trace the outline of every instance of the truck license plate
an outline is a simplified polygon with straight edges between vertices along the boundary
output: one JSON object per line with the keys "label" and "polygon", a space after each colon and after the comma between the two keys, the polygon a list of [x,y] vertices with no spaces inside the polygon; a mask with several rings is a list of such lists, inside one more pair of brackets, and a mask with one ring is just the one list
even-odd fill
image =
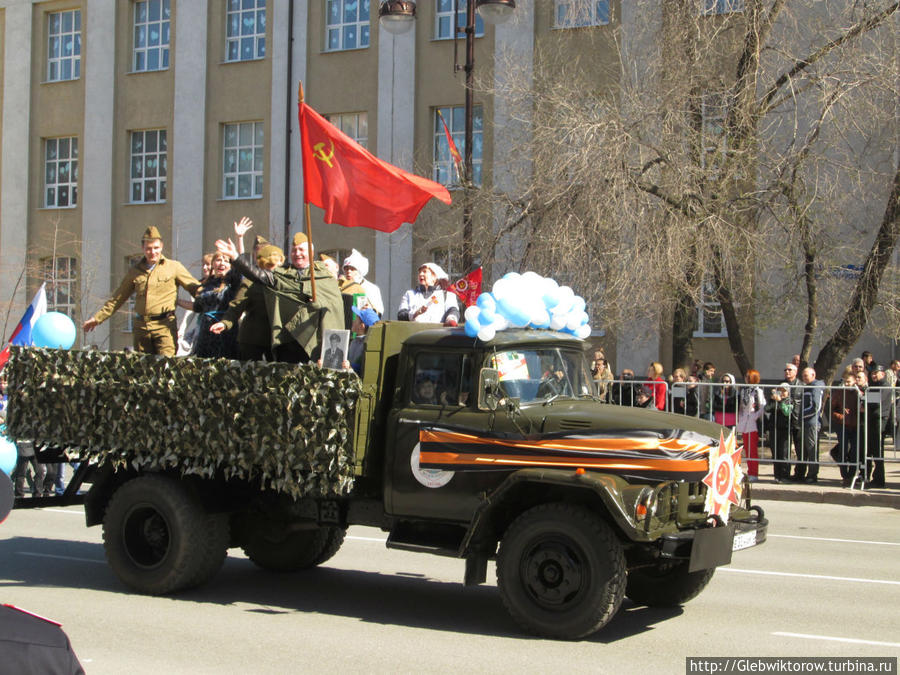
{"label": "truck license plate", "polygon": [[745,532],[734,535],[732,551],[736,551],[751,547],[756,544],[756,538],[757,532],[754,530]]}

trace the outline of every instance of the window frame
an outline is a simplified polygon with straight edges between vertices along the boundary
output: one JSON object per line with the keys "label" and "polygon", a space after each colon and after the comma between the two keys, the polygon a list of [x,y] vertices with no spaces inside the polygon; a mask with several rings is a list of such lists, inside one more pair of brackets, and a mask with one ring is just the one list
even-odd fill
{"label": "window frame", "polygon": [[[80,79],[81,71],[82,37],[82,17],[80,8],[74,8],[46,13],[46,26],[47,36],[46,47],[47,67],[45,73],[47,83],[72,81]],[[63,57],[62,52],[67,36],[71,36],[73,54]],[[63,30],[66,16],[71,16],[72,30]],[[67,62],[70,66],[70,77],[63,77],[64,66]],[[53,55],[54,39],[59,41],[59,52],[57,56]],[[58,17],[58,30],[54,31],[54,17]],[[52,74],[56,65],[56,74]]]}
{"label": "window frame", "polygon": [[[224,59],[225,63],[239,63],[266,59],[267,49],[266,37],[268,21],[266,0],[243,0],[253,2],[253,8],[244,8],[242,0],[226,0],[225,9],[225,52]],[[253,19],[254,33],[243,34],[244,20],[244,15],[253,12]],[[243,52],[244,40],[252,39],[253,56],[245,57]],[[232,17],[237,18],[237,27],[232,26]],[[258,30],[261,16],[263,24],[262,31]],[[235,46],[235,54],[232,56],[232,46]],[[237,30],[237,34],[232,35],[232,30]]]}
{"label": "window frame", "polygon": [[[441,19],[449,20],[449,26],[453,25],[456,12],[456,4],[457,0],[435,0],[434,40],[452,40],[458,35],[464,35],[464,31],[466,23],[465,1],[460,2],[461,7],[456,19],[456,30],[447,35],[442,35]],[[480,14],[476,12],[475,38],[479,38],[484,37],[485,32],[484,21]],[[449,3],[450,9],[443,9],[441,8]]]}
{"label": "window frame", "polygon": [[[612,8],[610,0],[554,0],[554,17],[553,28],[560,30],[609,25],[612,21]],[[601,5],[605,5],[605,20],[602,15]],[[588,17],[585,10],[589,8],[590,12]],[[561,20],[561,16],[565,16],[567,20]]]}
{"label": "window frame", "polygon": [[[332,113],[323,115],[325,119],[355,141],[360,144],[363,148],[367,148],[368,132],[368,116],[366,111],[358,112]],[[361,120],[364,120],[365,132],[365,136],[359,133]],[[355,132],[350,133],[347,128],[349,122],[351,122]]]}
{"label": "window frame", "polygon": [[[128,204],[159,204],[167,202],[167,129],[159,129],[132,130],[129,134],[129,183]],[[150,155],[157,159],[156,176],[147,177],[147,161]],[[147,152],[147,134],[156,134],[156,150]],[[156,198],[151,200],[146,199],[146,191],[147,183],[155,183],[155,190]],[[141,176],[135,177],[135,159],[138,155],[143,158],[141,163],[142,171]],[[135,140],[137,133],[142,136],[141,153],[135,154]],[[142,188],[140,199],[134,199],[134,191],[136,185]],[[165,148],[160,149],[163,144]]]}
{"label": "window frame", "polygon": [[440,266],[444,271],[452,282],[457,279],[461,278],[464,274],[456,270],[454,263],[461,265],[463,254],[462,246],[449,245],[430,248],[428,252],[429,260]]}
{"label": "window frame", "polygon": [[701,15],[708,16],[722,15],[727,14],[744,12],[745,7],[744,0],[701,0],[702,4],[700,8]]}
{"label": "window frame", "polygon": [[[465,106],[439,106],[432,108],[433,130],[432,155],[432,180],[441,183],[449,189],[459,189],[463,188],[462,177],[457,173],[438,111],[442,114],[456,146],[463,158],[465,158]],[[483,182],[483,153],[484,145],[483,106],[479,104],[473,106],[473,128],[472,185],[481,186]],[[441,177],[445,174],[450,177],[450,181],[443,181]],[[456,174],[456,181],[451,179]]]}
{"label": "window frame", "polygon": [[[68,256],[59,256],[53,257],[49,256],[41,259],[42,273],[43,280],[46,284],[45,288],[47,296],[47,311],[61,312],[74,319],[76,315],[77,303],[76,293],[79,287],[77,258]],[[66,295],[68,302],[59,302],[60,291],[61,287],[66,289]],[[64,263],[61,270],[60,262]],[[60,276],[61,271],[66,274]]]}
{"label": "window frame", "polygon": [[[58,209],[77,208],[78,204],[78,136],[64,136],[43,138],[43,184],[41,208]],[[59,205],[59,189],[62,185],[67,188],[69,197],[67,204]],[[59,166],[64,163],[68,165],[68,180],[64,182],[59,181]],[[61,141],[68,141],[68,155],[64,158],[60,158],[59,147]],[[55,179],[53,183],[48,182],[48,165],[52,162],[55,166],[54,173]],[[56,156],[52,160],[48,155],[51,144],[56,147]],[[52,204],[48,198],[49,189],[54,189],[54,197]]]}
{"label": "window frame", "polygon": [[[371,9],[370,0],[357,0],[357,12],[355,21],[345,21],[346,3],[354,0],[326,0],[324,21],[325,25],[324,42],[324,52],[338,52],[369,48],[371,41]],[[352,46],[345,46],[345,28],[356,27],[356,44]],[[331,7],[338,5],[338,21],[331,24],[332,16]],[[331,37],[333,32],[338,36],[338,46],[332,46]],[[366,9],[362,9],[365,3]]]}
{"label": "window frame", "polygon": [[[171,27],[171,0],[135,0],[133,4],[132,23],[132,73],[143,73],[163,71],[170,68]],[[157,26],[159,31],[159,42],[155,45],[149,45],[151,30],[152,26]],[[150,19],[151,2],[159,5],[159,18],[154,20]],[[149,54],[154,51],[158,53],[157,67],[153,68],[149,66]],[[139,28],[144,28],[143,46],[138,46],[138,34]],[[138,11],[141,6],[145,6],[145,17],[144,21],[139,21]],[[143,67],[139,66],[138,61],[139,56],[144,56]]]}
{"label": "window frame", "polygon": [[[222,185],[221,200],[258,199],[264,197],[265,187],[265,131],[264,120],[253,120],[249,121],[222,123]],[[251,163],[252,168],[248,170],[240,170],[241,152],[248,149],[252,151]],[[251,193],[247,195],[240,194],[240,178],[248,174],[251,178]],[[241,130],[246,125],[251,125],[251,144],[241,142]],[[228,131],[230,127],[235,127],[237,131],[236,135],[237,145],[228,145]],[[228,171],[228,153],[233,150],[235,154],[235,171]],[[228,185],[229,178],[234,178],[234,193],[230,195]],[[261,134],[260,143],[256,143],[258,134]],[[257,182],[260,186],[257,192]]]}
{"label": "window frame", "polygon": [[[721,310],[721,304],[715,297],[712,279],[707,275],[703,280],[700,291],[700,300],[697,305],[695,319],[697,323],[693,333],[693,337],[704,338],[719,338],[728,337],[727,328]],[[707,331],[706,326],[707,314],[718,314],[719,331]]]}

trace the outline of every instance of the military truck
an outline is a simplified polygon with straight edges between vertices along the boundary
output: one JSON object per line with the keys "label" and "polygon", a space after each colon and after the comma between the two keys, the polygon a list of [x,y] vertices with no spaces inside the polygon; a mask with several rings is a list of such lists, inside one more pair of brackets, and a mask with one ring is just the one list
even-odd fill
{"label": "military truck", "polygon": [[[108,563],[124,584],[141,593],[165,594],[200,585],[217,573],[230,547],[240,547],[258,567],[291,573],[321,564],[337,553],[349,525],[375,526],[388,533],[388,548],[462,558],[466,586],[486,582],[488,562],[494,559],[500,597],[513,618],[528,631],[553,638],[578,639],[599,630],[615,615],[625,597],[645,605],[678,605],[704,590],[718,565],[730,563],[732,551],[765,542],[767,521],[760,507],[750,505],[748,482],[737,486],[742,496],[727,520],[707,509],[709,456],[724,440],[723,427],[685,416],[606,404],[595,397],[582,341],[561,332],[510,328],[487,343],[467,336],[462,329],[403,322],[376,324],[367,334],[360,379],[348,374],[337,386],[354,387],[346,446],[352,482],[344,493],[296,495],[253,478],[253,472],[229,476],[227,468],[185,472],[185,463],[149,466],[136,459],[116,463],[87,454],[66,492],[68,501],[78,501],[77,490],[91,484],[84,499],[87,525],[101,524]],[[93,405],[115,408],[109,419],[139,414],[135,406],[106,399],[100,389],[91,393]],[[52,452],[53,439],[36,439],[46,454]],[[219,410],[221,425],[230,424],[231,411]],[[13,356],[19,362],[28,357],[25,351]]]}

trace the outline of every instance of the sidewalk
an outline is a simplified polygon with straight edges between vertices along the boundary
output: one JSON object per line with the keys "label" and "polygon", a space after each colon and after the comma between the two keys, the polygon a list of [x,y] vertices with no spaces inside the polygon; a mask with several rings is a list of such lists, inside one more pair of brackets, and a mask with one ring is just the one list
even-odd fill
{"label": "sidewalk", "polygon": [[[841,478],[838,465],[823,462],[819,469],[817,484],[776,483],[773,478],[773,464],[759,464],[759,481],[751,484],[751,500],[798,501],[849,505],[854,506],[885,506],[900,509],[900,462],[885,462],[886,488],[880,489],[841,488]],[[822,459],[831,461],[826,454],[822,453]]]}

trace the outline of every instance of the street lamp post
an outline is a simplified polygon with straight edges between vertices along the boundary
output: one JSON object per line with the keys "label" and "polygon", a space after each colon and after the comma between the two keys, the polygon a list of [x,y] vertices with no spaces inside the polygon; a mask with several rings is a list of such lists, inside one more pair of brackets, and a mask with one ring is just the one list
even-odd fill
{"label": "street lamp post", "polygon": [[[465,46],[465,63],[462,68],[465,73],[465,115],[463,169],[464,175],[460,177],[463,187],[463,273],[469,272],[474,262],[473,249],[473,211],[471,193],[473,186],[473,163],[474,49],[476,26],[475,12],[476,8],[487,23],[498,24],[507,20],[515,8],[515,0],[464,0],[466,4],[466,19],[464,28],[460,29],[457,21],[453,21],[455,33],[464,32],[466,41]],[[411,28],[415,18],[415,2],[411,0],[384,0],[381,4],[379,10],[381,25],[390,32],[397,34],[406,32]],[[455,0],[456,13],[458,16],[460,0]],[[457,72],[461,67],[455,62],[454,68]]]}

